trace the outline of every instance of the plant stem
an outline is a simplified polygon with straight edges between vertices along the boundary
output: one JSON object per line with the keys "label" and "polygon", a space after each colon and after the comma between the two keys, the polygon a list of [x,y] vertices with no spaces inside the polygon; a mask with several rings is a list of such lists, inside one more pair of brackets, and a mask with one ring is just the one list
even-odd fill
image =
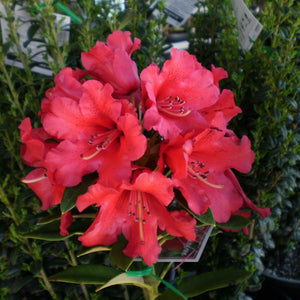
{"label": "plant stem", "polygon": [[50,283],[46,274],[42,266],[40,273],[43,280],[45,284],[48,291],[53,299],[57,299],[57,297],[52,287],[51,283]]}
{"label": "plant stem", "polygon": [[[76,258],[71,248],[68,240],[65,240],[65,243],[71,260],[72,266],[76,266],[78,265],[77,262]],[[81,288],[84,295],[84,298],[87,300],[89,300],[89,296],[86,286],[84,284],[80,283]]]}
{"label": "plant stem", "polygon": [[3,74],[5,78],[5,81],[8,87],[13,98],[13,101],[15,102],[12,102],[20,113],[23,120],[25,117],[25,115],[23,110],[20,104],[18,94],[15,90],[14,86],[11,80],[11,76],[8,73],[6,67],[1,59],[0,65],[0,69]]}

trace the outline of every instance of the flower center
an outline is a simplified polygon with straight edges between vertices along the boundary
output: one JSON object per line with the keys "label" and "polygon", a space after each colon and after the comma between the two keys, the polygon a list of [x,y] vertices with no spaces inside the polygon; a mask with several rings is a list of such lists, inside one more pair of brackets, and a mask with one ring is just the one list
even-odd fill
{"label": "flower center", "polygon": [[177,96],[174,98],[173,99],[171,95],[170,96],[164,99],[157,102],[157,106],[158,110],[172,116],[179,117],[184,117],[190,114],[191,110],[186,107],[186,102],[182,100]]}
{"label": "flower center", "polygon": [[145,244],[144,236],[144,232],[143,225],[147,223],[147,218],[151,215],[148,204],[147,199],[146,200],[144,196],[143,198],[143,193],[140,191],[132,191],[131,193],[130,191],[129,202],[129,212],[128,214],[134,218],[134,221],[139,223],[139,228],[140,240],[141,244]]}
{"label": "flower center", "polygon": [[224,185],[217,185],[209,182],[207,179],[210,172],[207,169],[205,172],[205,165],[201,162],[199,160],[195,161],[196,160],[190,160],[188,167],[188,173],[192,178],[197,179],[209,186],[213,188],[217,188],[219,189],[224,188]]}
{"label": "flower center", "polygon": [[88,160],[93,158],[98,155],[101,151],[106,150],[120,135],[121,134],[119,130],[115,129],[109,131],[103,132],[105,133],[91,135],[89,140],[88,143],[90,145],[89,150],[86,154],[81,154],[81,158],[84,160]]}

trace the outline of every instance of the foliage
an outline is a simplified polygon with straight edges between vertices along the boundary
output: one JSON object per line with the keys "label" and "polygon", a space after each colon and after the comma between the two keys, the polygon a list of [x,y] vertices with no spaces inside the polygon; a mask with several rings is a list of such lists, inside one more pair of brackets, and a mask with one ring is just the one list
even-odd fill
{"label": "foliage", "polygon": [[[50,232],[47,226],[48,239],[33,239],[24,233],[41,233],[41,227],[36,224],[54,223],[55,219],[46,219],[55,213],[55,208],[48,212],[41,212],[39,200],[19,180],[29,172],[20,158],[20,140],[17,128],[26,115],[35,121],[34,127],[38,127],[37,113],[44,93],[52,84],[52,77],[42,76],[31,71],[33,65],[29,55],[25,55],[21,50],[16,29],[13,24],[13,7],[17,4],[23,4],[34,20],[28,34],[30,40],[38,28],[41,33],[41,39],[47,48],[46,58],[55,75],[64,66],[79,67],[80,53],[89,50],[97,40],[104,40],[114,29],[129,30],[142,39],[142,49],[133,56],[141,70],[153,61],[159,65],[163,64],[166,45],[166,25],[164,16],[157,20],[153,19],[146,1],[128,0],[125,13],[117,6],[113,8],[109,0],[96,5],[93,0],[60,1],[83,20],[82,24],[72,22],[70,30],[70,43],[60,47],[57,37],[61,27],[53,25],[53,12],[60,12],[51,0],[45,0],[45,6],[38,6],[36,0],[19,1],[15,0],[1,0],[7,11],[11,35],[7,44],[0,44],[0,91],[2,96],[0,103],[0,151],[1,155],[0,174],[0,298],[19,299],[38,297],[44,299],[89,299],[143,299],[141,288],[135,288],[154,281],[158,290],[163,292],[163,284],[150,276],[145,276],[142,283],[138,278],[133,286],[122,285],[101,290],[97,294],[95,284],[100,284],[101,278],[96,282],[79,280],[77,284],[59,280],[64,272],[69,272],[67,267],[72,267],[76,274],[89,274],[93,280],[93,269],[103,275],[103,283],[122,275],[120,283],[127,283],[123,272],[131,262],[114,254],[106,255],[110,249],[105,247],[88,252],[77,241],[76,234],[81,230],[75,227],[69,239],[57,240],[57,232]],[[299,158],[299,71],[296,66],[299,61],[299,46],[295,43],[299,29],[299,4],[292,0],[260,1],[247,1],[251,10],[260,7],[257,17],[264,26],[263,32],[250,51],[246,53],[239,49],[235,21],[230,1],[207,1],[208,14],[197,13],[188,28],[191,52],[208,68],[212,63],[229,71],[229,79],[221,81],[223,86],[234,91],[237,103],[245,112],[238,120],[238,125],[233,122],[231,126],[237,132],[250,136],[257,159],[250,175],[239,176],[247,195],[259,205],[272,207],[272,216],[264,220],[258,218],[251,225],[249,237],[241,233],[222,233],[216,228],[199,264],[186,264],[168,273],[171,279],[176,272],[176,284],[184,289],[188,276],[202,276],[203,271],[210,272],[233,265],[245,270],[238,285],[217,292],[217,288],[228,286],[233,282],[229,280],[222,286],[212,286],[212,291],[203,296],[226,299],[238,294],[243,295],[243,289],[259,289],[264,257],[278,245],[277,235],[288,234],[292,246],[297,216],[295,207],[299,207],[299,193],[297,189]],[[23,62],[24,70],[4,65],[4,58],[11,45],[16,45],[15,56]],[[155,266],[155,273],[164,278],[171,266],[164,271],[161,263]],[[123,270],[114,274],[117,265]],[[66,208],[73,204],[65,202]],[[49,56],[55,58],[50,63]],[[199,7],[205,4],[199,1]],[[250,280],[248,275],[254,272]],[[163,8],[163,2],[158,7]]]}
{"label": "foliage", "polygon": [[231,126],[236,132],[250,136],[256,157],[252,172],[238,177],[248,196],[259,205],[268,206],[272,209],[271,217],[264,219],[258,219],[252,223],[249,239],[239,234],[233,240],[231,235],[218,235],[213,242],[214,248],[209,259],[215,258],[215,266],[221,264],[220,259],[222,255],[217,249],[225,249],[227,262],[234,263],[244,263],[251,269],[256,270],[251,279],[245,283],[250,291],[259,289],[261,283],[260,276],[264,270],[264,266],[270,259],[279,250],[285,254],[299,242],[299,160],[300,156],[299,145],[299,45],[296,41],[299,37],[299,2],[286,0],[276,1],[246,1],[250,9],[264,26],[262,33],[249,52],[244,52],[238,45],[238,36],[235,19],[230,1],[213,1],[204,4],[208,6],[208,15],[198,14],[194,17],[191,26],[196,29],[190,33],[190,51],[197,55],[198,59],[207,65],[212,63],[225,68],[229,74],[229,78],[223,82],[224,86],[233,90],[235,94],[235,99],[244,112]]}

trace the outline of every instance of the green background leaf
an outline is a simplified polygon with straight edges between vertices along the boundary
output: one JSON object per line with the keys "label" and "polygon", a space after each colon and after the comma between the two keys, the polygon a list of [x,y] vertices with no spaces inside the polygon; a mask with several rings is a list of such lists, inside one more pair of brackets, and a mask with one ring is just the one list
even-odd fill
{"label": "green background leaf", "polygon": [[103,284],[116,276],[121,273],[119,271],[113,268],[107,266],[101,265],[88,264],[86,265],[80,265],[68,268],[65,270],[50,277],[49,279],[52,281],[57,281],[71,283],[96,284]]}
{"label": "green background leaf", "polygon": [[62,214],[67,212],[76,206],[76,201],[79,195],[86,193],[87,190],[89,186],[97,182],[98,176],[95,172],[91,174],[87,175],[82,178],[82,182],[78,185],[74,187],[66,188],[60,205]]}
{"label": "green background leaf", "polygon": [[236,215],[234,217],[233,215],[227,223],[217,223],[218,226],[230,229],[237,230],[241,229],[250,224],[251,220],[242,216]]}
{"label": "green background leaf", "polygon": [[125,271],[127,271],[134,260],[134,258],[129,257],[124,254],[123,251],[125,248],[127,244],[127,241],[123,235],[120,235],[117,242],[113,244],[112,248],[110,252],[110,257],[113,263],[115,264],[121,269]]}
{"label": "green background leaf", "polygon": [[[221,270],[203,273],[195,277],[184,280],[178,285],[178,289],[187,297],[192,297],[197,296],[209,291],[226,287],[230,285],[234,285],[247,279],[251,276],[252,273],[248,271],[237,269],[227,269],[225,270]],[[182,299],[182,297],[170,290],[168,290],[158,297],[159,300],[178,299]]]}

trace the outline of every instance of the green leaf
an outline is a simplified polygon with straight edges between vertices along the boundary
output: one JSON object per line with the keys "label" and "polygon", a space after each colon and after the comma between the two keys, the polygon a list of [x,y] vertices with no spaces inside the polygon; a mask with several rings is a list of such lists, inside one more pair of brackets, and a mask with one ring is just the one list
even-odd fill
{"label": "green leaf", "polygon": [[37,223],[37,225],[42,225],[52,223],[52,222],[60,220],[61,216],[61,213],[57,213],[44,217],[40,218]]}
{"label": "green leaf", "polygon": [[125,248],[127,244],[127,241],[123,235],[120,235],[117,242],[113,244],[112,248],[110,252],[110,258],[114,264],[115,264],[121,269],[125,271],[127,271],[134,260],[134,258],[129,257],[124,254],[123,251]]}
{"label": "green leaf", "polygon": [[214,219],[213,214],[210,208],[209,207],[206,213],[202,215],[198,215],[189,209],[183,196],[178,192],[176,192],[176,198],[179,204],[187,211],[196,219],[202,223],[206,225],[214,225],[216,224]]}
{"label": "green leaf", "polygon": [[250,224],[251,220],[242,216],[236,215],[234,217],[233,215],[227,223],[218,223],[216,224],[220,227],[222,227],[235,230],[239,230]]}
{"label": "green leaf", "polygon": [[[239,269],[224,269],[226,270],[221,270],[203,273],[195,277],[184,280],[178,285],[178,289],[187,297],[194,297],[202,294],[209,291],[218,289],[226,287],[231,285],[235,285],[247,279],[251,276],[251,272]],[[183,299],[179,295],[170,290],[168,290],[163,293],[157,298],[160,300]]]}
{"label": "green leaf", "polygon": [[85,247],[78,253],[77,257],[83,256],[91,253],[106,251],[110,251],[111,249],[111,247],[103,246],[95,246],[97,247],[85,248]]}
{"label": "green leaf", "polygon": [[26,238],[31,238],[50,241],[61,241],[67,239],[72,236],[75,235],[80,235],[84,233],[84,232],[90,224],[90,221],[82,220],[81,222],[73,223],[68,229],[68,230],[70,234],[66,236],[61,236],[59,230],[60,232],[60,221],[54,221],[48,224],[43,225],[38,228],[38,229],[28,233],[21,235]]}
{"label": "green leaf", "polygon": [[212,290],[226,287],[230,285],[234,285],[247,279],[251,276],[252,272],[244,270],[238,269],[224,269],[226,270],[221,270],[204,273],[184,281],[179,285],[179,289],[186,295],[190,297],[196,296],[208,291]]}
{"label": "green leaf", "polygon": [[97,292],[105,288],[115,285],[123,285],[121,284],[130,285],[134,285],[144,289],[144,288],[149,289],[151,289],[151,286],[147,285],[144,281],[143,277],[141,276],[129,276],[125,273],[123,273],[115,277],[105,284],[96,290],[96,292]]}
{"label": "green leaf", "polygon": [[18,277],[10,287],[10,293],[15,294],[20,291],[23,287],[30,283],[34,278],[32,275],[27,275],[23,277]]}
{"label": "green leaf", "polygon": [[108,266],[100,265],[88,264],[90,265],[80,265],[68,268],[65,270],[50,277],[49,276],[49,280],[54,281],[64,282],[71,283],[96,284],[103,284],[116,276],[121,273],[119,271]]}
{"label": "green leaf", "polygon": [[33,231],[29,233],[23,234],[23,237],[27,238],[31,238],[44,240],[51,241],[59,241],[67,239],[67,238],[72,235],[65,236],[61,236],[59,232],[60,221],[55,221],[54,222],[44,225]]}
{"label": "green leaf", "polygon": [[202,215],[197,215],[197,219],[203,223],[206,224],[211,225],[215,225],[216,223],[212,212],[210,208],[208,208],[207,212]]}
{"label": "green leaf", "polygon": [[65,213],[69,211],[76,206],[76,201],[79,195],[86,193],[87,190],[89,186],[97,182],[98,176],[96,173],[92,173],[83,177],[82,182],[78,185],[74,187],[66,188],[60,205],[62,214],[63,213]]}

